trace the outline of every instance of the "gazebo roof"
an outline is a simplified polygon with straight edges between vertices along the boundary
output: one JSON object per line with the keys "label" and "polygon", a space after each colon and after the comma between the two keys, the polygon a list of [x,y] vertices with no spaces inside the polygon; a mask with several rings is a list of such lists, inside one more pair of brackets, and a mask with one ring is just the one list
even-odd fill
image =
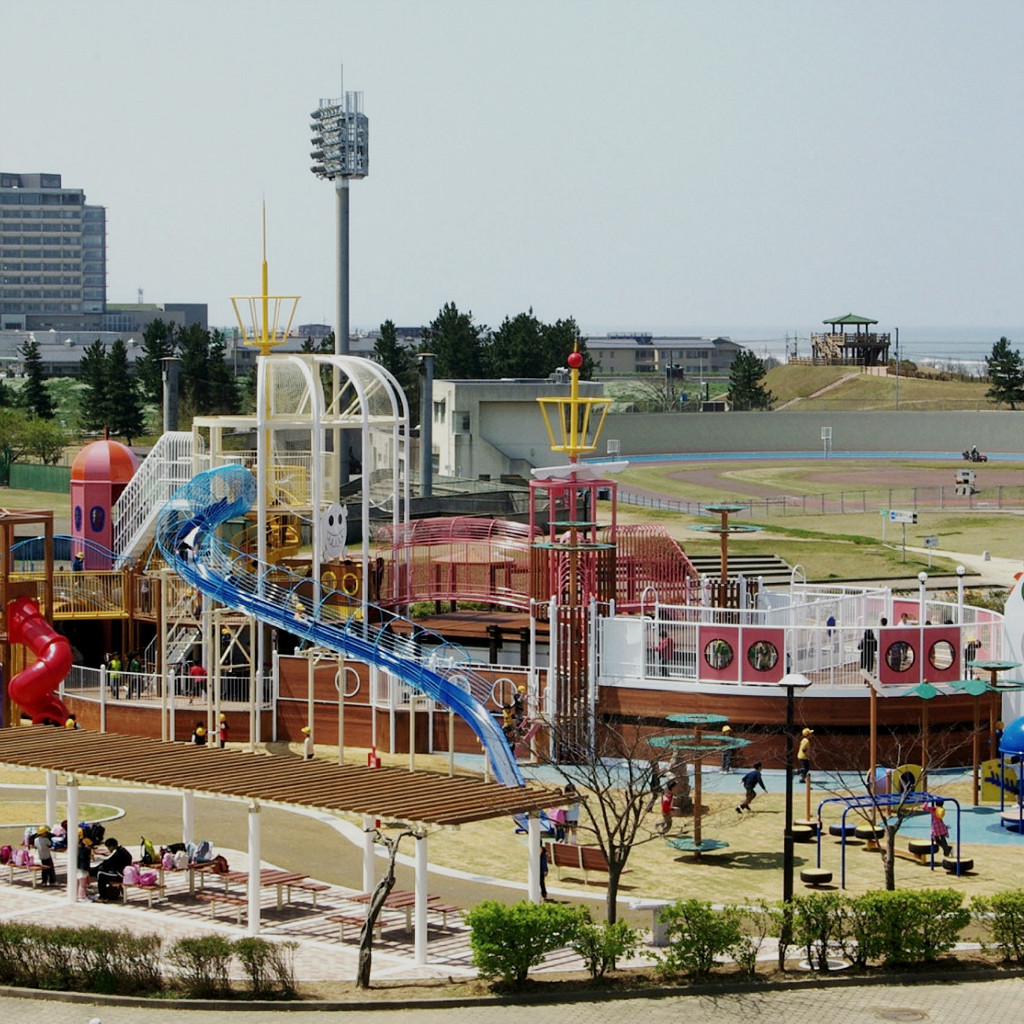
{"label": "gazebo roof", "polygon": [[511,787],[462,776],[457,777],[392,768],[372,768],[249,753],[235,749],[205,748],[135,736],[40,726],[0,728],[0,763],[51,770],[81,776],[191,792],[212,797],[254,800],[275,805],[311,807],[335,813],[346,812],[413,824],[450,826],[537,810],[564,802],[564,797],[550,789]]}
{"label": "gazebo roof", "polygon": [[823,320],[823,324],[834,325],[876,325],[879,321],[869,318],[849,313],[844,315]]}

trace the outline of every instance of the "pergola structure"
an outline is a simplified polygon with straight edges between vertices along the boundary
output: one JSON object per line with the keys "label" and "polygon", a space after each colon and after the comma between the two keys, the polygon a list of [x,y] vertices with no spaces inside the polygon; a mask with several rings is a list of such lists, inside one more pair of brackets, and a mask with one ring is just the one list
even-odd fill
{"label": "pergola structure", "polygon": [[[822,321],[832,329],[824,334],[812,333],[811,340],[813,360],[818,363],[867,366],[886,365],[888,360],[890,337],[889,333],[876,333],[870,329],[877,325],[878,321],[868,317],[848,313]],[[854,327],[853,334],[846,334],[846,327]]]}
{"label": "pergola structure", "polygon": [[[0,729],[0,763],[47,771],[47,820],[56,818],[56,772],[67,774],[67,821],[78,821],[78,782],[82,778],[129,783],[182,792],[182,842],[193,842],[194,796],[248,801],[248,933],[258,935],[260,919],[260,809],[262,805],[311,808],[333,813],[361,814],[364,823],[363,888],[368,891],[374,887],[374,820],[407,825],[415,835],[415,962],[426,963],[427,909],[427,828],[455,827],[477,821],[526,813],[529,817],[529,854],[528,895],[537,902],[540,895],[540,809],[564,802],[564,796],[550,789],[505,786],[468,777],[452,777],[392,768],[377,768],[266,756],[229,748],[201,747],[127,735],[35,726]],[[77,832],[69,827],[67,898],[72,904],[77,898]]]}

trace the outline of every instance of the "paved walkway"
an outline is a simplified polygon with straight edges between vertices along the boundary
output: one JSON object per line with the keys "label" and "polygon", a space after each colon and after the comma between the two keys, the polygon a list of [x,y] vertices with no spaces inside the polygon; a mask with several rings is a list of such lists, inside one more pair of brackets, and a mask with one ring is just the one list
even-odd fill
{"label": "paved walkway", "polygon": [[[398,1021],[400,1014],[421,1024],[516,1024],[525,1017],[557,1017],[559,1024],[619,1024],[623,1019],[641,1019],[647,1024],[677,1024],[680,1020],[716,1024],[751,1024],[752,1020],[788,1024],[819,1024],[823,1019],[842,1020],[844,1024],[875,1024],[886,1021],[984,1022],[988,1024],[1020,1024],[1022,991],[1020,978],[985,982],[906,985],[864,985],[777,991],[635,999],[601,999],[548,1006],[478,1004],[459,1008],[401,1007],[385,1010],[345,1009],[345,1024]],[[64,1002],[44,996],[34,1001],[0,996],[0,1016],[6,1020],[40,1019],[50,1024],[85,1024],[96,1019],[105,1024],[139,1024],[139,1007]],[[155,1004],[145,1008],[145,1024],[217,1024],[228,1019],[232,1024],[265,1024],[274,1010],[237,1008],[228,1013],[218,1009],[177,1010]],[[321,1009],[285,1009],[287,1024],[322,1024],[324,1013]]]}

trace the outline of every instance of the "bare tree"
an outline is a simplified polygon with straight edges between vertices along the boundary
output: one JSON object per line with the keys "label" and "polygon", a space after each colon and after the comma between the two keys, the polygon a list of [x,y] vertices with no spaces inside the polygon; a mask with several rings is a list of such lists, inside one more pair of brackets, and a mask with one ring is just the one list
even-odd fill
{"label": "bare tree", "polygon": [[564,781],[573,785],[580,796],[581,809],[579,826],[603,852],[609,866],[605,913],[610,924],[616,922],[618,886],[632,849],[636,846],[664,836],[650,816],[651,798],[657,775],[657,752],[651,748],[638,722],[623,724],[597,720],[593,725],[593,737],[586,736],[573,723],[552,727],[551,748],[559,752],[558,759],[545,762],[555,768]]}
{"label": "bare tree", "polygon": [[395,883],[395,863],[401,839],[414,833],[409,829],[404,829],[392,838],[384,835],[378,830],[375,834],[375,842],[380,843],[388,849],[388,860],[386,870],[374,889],[367,910],[360,936],[356,982],[357,988],[364,989],[369,988],[372,962],[372,946],[374,927],[381,910]]}

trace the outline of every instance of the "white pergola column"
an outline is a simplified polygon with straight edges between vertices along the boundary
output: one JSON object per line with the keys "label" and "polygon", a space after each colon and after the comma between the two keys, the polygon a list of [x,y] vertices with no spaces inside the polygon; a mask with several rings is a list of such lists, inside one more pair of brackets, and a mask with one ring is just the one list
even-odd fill
{"label": "white pergola column", "polygon": [[66,796],[67,816],[66,887],[67,903],[77,903],[78,870],[77,866],[79,843],[77,822],[79,815],[79,795],[77,779],[73,776],[67,778]]}
{"label": "white pergola column", "polygon": [[375,823],[372,817],[364,816],[363,823],[362,888],[364,892],[371,892],[375,884],[375,868],[374,864],[375,848]]}
{"label": "white pergola column", "polygon": [[182,842],[187,845],[195,841],[195,805],[194,790],[182,790]]}
{"label": "white pergola column", "polygon": [[530,902],[535,903],[541,902],[541,888],[540,857],[541,851],[540,828],[540,818],[539,811],[529,811],[528,816],[528,876],[527,897]]}
{"label": "white pergola column", "polygon": [[427,837],[425,832],[415,834],[415,876],[414,891],[415,895],[414,912],[414,962],[418,967],[427,964],[427,944],[428,924],[427,920],[428,876]]}
{"label": "white pergola column", "polygon": [[248,935],[258,936],[260,928],[260,897],[261,893],[260,880],[261,852],[260,806],[257,800],[250,803],[248,813],[248,846],[249,866],[248,889]]}
{"label": "white pergola column", "polygon": [[[45,799],[44,822],[51,827],[58,821],[57,814],[57,772],[48,768],[45,772]],[[69,825],[71,820],[69,816]]]}

